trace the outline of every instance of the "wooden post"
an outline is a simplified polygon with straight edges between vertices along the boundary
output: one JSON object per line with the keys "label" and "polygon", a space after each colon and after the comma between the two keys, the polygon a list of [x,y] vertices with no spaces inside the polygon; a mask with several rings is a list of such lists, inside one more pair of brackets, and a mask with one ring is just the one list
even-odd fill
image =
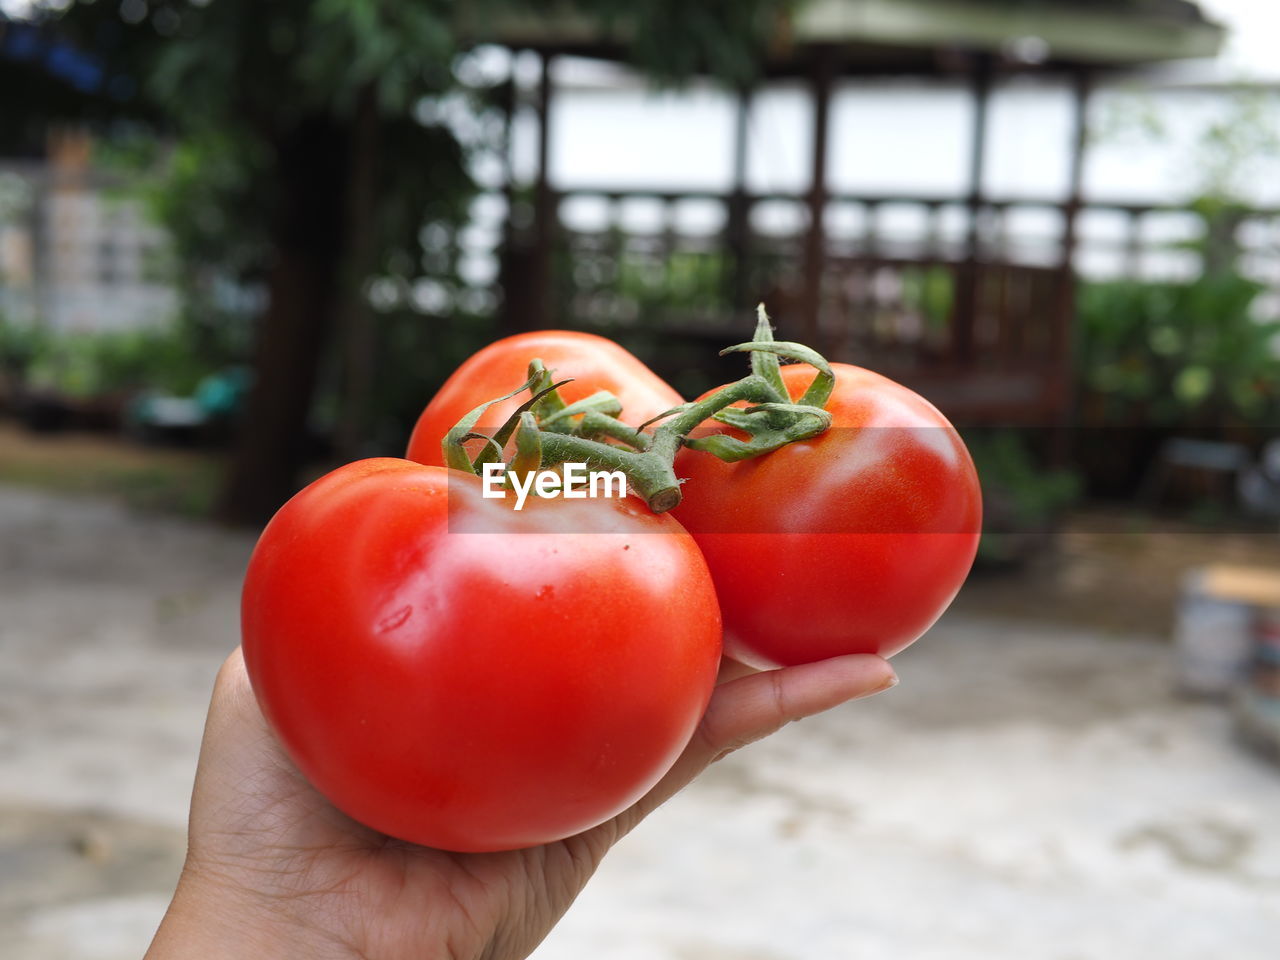
{"label": "wooden post", "polygon": [[513,48],[507,81],[499,92],[499,105],[503,118],[502,148],[503,194],[506,201],[506,214],[503,219],[501,245],[499,257],[499,284],[502,294],[502,306],[499,317],[501,331],[504,336],[519,332],[525,325],[524,304],[529,301],[529,260],[522,230],[515,228],[516,212],[519,201],[513,161],[513,127],[519,101],[516,80],[515,61],[520,52]]}
{"label": "wooden post", "polygon": [[1063,239],[1061,255],[1061,266],[1069,271],[1072,266],[1077,238],[1078,215],[1083,203],[1083,185],[1084,167],[1088,136],[1087,112],[1092,86],[1090,73],[1079,69],[1072,76],[1073,109],[1072,116],[1072,135],[1068,195],[1064,210]]}
{"label": "wooden post", "polygon": [[503,221],[503,240],[504,246],[510,243],[511,237],[512,212],[516,199],[516,189],[513,154],[513,131],[517,105],[517,91],[514,65],[517,54],[513,49],[507,79],[496,91],[498,107],[502,117],[501,149],[502,183],[502,193],[506,203],[507,211]]}
{"label": "wooden post", "polygon": [[535,183],[531,288],[529,302],[525,307],[525,320],[519,325],[524,329],[543,329],[549,326],[552,318],[552,274],[554,263],[553,248],[557,231],[557,209],[550,183],[549,160],[551,131],[550,120],[550,106],[552,94],[552,69],[554,54],[544,51],[541,55],[541,70],[536,105],[538,121],[538,163]]}
{"label": "wooden post", "polygon": [[377,454],[370,441],[373,432],[373,402],[378,363],[379,341],[378,319],[370,308],[365,291],[365,281],[376,268],[375,210],[378,198],[380,155],[380,119],[375,86],[368,82],[359,91],[355,105],[355,113],[349,125],[350,147],[349,187],[345,212],[348,250],[344,270],[342,300],[337,316],[342,347],[342,406],[335,431],[336,448],[345,462]]}
{"label": "wooden post", "polygon": [[1088,72],[1081,69],[1072,74],[1073,105],[1071,154],[1067,200],[1063,208],[1063,232],[1059,268],[1058,287],[1050,337],[1050,346],[1054,367],[1052,403],[1064,413],[1070,399],[1072,356],[1071,330],[1074,324],[1075,302],[1075,274],[1074,261],[1078,237],[1078,221],[1083,202],[1083,180],[1088,138],[1088,108],[1092,87],[1092,78]]}
{"label": "wooden post", "polygon": [[726,286],[725,291],[734,322],[742,309],[748,307],[750,210],[746,186],[749,145],[749,119],[753,90],[744,85],[738,89],[736,100],[733,164],[731,186],[726,212],[725,252],[726,260]]}
{"label": "wooden post", "polygon": [[1078,69],[1072,75],[1073,106],[1071,155],[1068,196],[1063,208],[1063,233],[1056,294],[1049,345],[1052,364],[1047,402],[1051,437],[1049,446],[1050,462],[1056,466],[1064,466],[1070,461],[1072,409],[1073,331],[1076,308],[1076,283],[1074,261],[1077,243],[1078,216],[1083,204],[1083,178],[1088,139],[1088,110],[1093,78],[1085,69]]}
{"label": "wooden post", "polygon": [[802,318],[805,342],[820,349],[825,347],[819,334],[822,305],[822,282],[826,261],[825,208],[828,196],[826,178],[829,131],[830,97],[836,71],[835,52],[831,47],[821,47],[816,52],[810,77],[813,111],[813,130],[810,186],[807,198],[809,222],[804,244],[804,265],[802,303]]}
{"label": "wooden post", "polygon": [[516,169],[513,148],[516,115],[522,104],[521,90],[516,81],[516,59],[526,50],[512,50],[507,80],[499,94],[498,104],[503,116],[503,142],[502,149],[503,195],[507,201],[507,213],[502,222],[502,247],[498,262],[498,282],[502,292],[502,310],[499,317],[500,328],[504,337],[530,329],[530,305],[538,300],[535,266],[533,210],[525,219],[524,200],[520,186],[516,181]]}
{"label": "wooden post", "polygon": [[1143,238],[1142,219],[1148,211],[1140,207],[1131,206],[1125,210],[1127,216],[1125,258],[1125,271],[1130,279],[1138,279],[1142,276],[1143,268]]}
{"label": "wooden post", "polygon": [[981,215],[984,202],[983,191],[989,106],[993,73],[993,63],[990,54],[980,54],[975,57],[971,79],[973,106],[969,175],[969,223],[965,260],[957,274],[957,291],[952,342],[952,360],[966,368],[974,357],[974,332],[980,301],[982,279],[981,272]]}

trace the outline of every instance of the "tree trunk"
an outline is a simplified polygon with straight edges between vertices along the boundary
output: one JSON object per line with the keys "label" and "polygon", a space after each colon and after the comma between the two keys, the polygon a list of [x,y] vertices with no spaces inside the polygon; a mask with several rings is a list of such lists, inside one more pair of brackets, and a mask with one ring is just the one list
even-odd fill
{"label": "tree trunk", "polygon": [[339,278],[345,252],[344,221],[348,167],[348,138],[344,129],[326,116],[305,117],[277,143],[275,179],[279,204],[272,227],[274,261],[269,274],[269,304],[260,324],[255,354],[255,377],[218,511],[225,522],[248,524],[264,522],[297,488],[297,477],[307,453],[307,426],[321,363],[341,297]]}
{"label": "tree trunk", "polygon": [[364,289],[365,281],[375,268],[377,246],[375,213],[379,159],[379,120],[375,85],[369,83],[360,91],[351,130],[349,184],[346,207],[347,254],[343,278],[344,288],[339,318],[343,368],[342,383],[342,401],[336,439],[338,453],[345,462],[372,455],[371,440],[374,389],[378,356],[378,329]]}

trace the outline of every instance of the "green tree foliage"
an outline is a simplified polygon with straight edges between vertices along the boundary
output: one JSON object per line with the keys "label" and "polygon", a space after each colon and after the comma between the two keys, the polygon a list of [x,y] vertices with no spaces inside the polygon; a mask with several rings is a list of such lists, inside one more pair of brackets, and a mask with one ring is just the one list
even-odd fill
{"label": "green tree foliage", "polygon": [[271,258],[269,226],[280,199],[275,166],[280,143],[300,122],[319,115],[350,123],[364,94],[372,92],[377,119],[381,188],[376,197],[379,260],[417,251],[417,234],[427,216],[461,220],[471,187],[462,146],[445,125],[420,123],[413,111],[422,98],[442,95],[456,87],[451,64],[459,49],[450,29],[452,3],[369,0],[210,0],[194,3],[187,0],[79,0],[56,21],[56,29],[102,60],[105,74],[135,81],[139,95],[118,113],[157,120],[153,128],[174,140],[166,182],[149,197],[161,219],[173,234],[184,265],[223,266],[232,277],[260,278]]}
{"label": "green tree foliage", "polygon": [[665,0],[644,6],[613,0],[477,0],[464,4],[431,0],[80,0],[43,7],[46,28],[93,59],[99,82],[76,89],[32,72],[24,117],[42,119],[73,116],[144,122],[174,143],[167,182],[153,202],[176,238],[181,284],[208,323],[222,322],[210,284],[218,278],[265,291],[265,311],[258,325],[258,379],[224,507],[232,520],[262,518],[290,492],[300,444],[322,368],[337,367],[345,380],[336,417],[368,419],[357,407],[395,372],[377,369],[364,284],[369,276],[412,277],[427,269],[419,235],[433,222],[453,229],[464,220],[472,190],[467,145],[447,123],[428,119],[422,104],[453,96],[470,97],[482,111],[505,91],[464,89],[454,69],[460,53],[487,41],[499,15],[592,17],[645,69],[668,83],[699,70],[741,81],[752,73],[786,3],[775,0],[709,0],[699,4]]}
{"label": "green tree foliage", "polygon": [[[1197,255],[1202,275],[1187,281],[1122,280],[1082,284],[1077,331],[1077,388],[1089,423],[1219,431],[1237,426],[1272,430],[1280,420],[1280,323],[1265,302],[1266,287],[1240,265],[1240,229],[1248,215],[1247,194],[1252,185],[1275,177],[1280,170],[1280,126],[1273,97],[1245,89],[1220,98],[1219,108],[1195,129],[1187,148],[1178,159],[1188,188],[1187,208],[1201,220],[1199,236],[1174,245]],[[1132,94],[1117,99],[1098,136],[1111,142],[1168,145],[1171,141],[1171,121],[1148,96]]]}
{"label": "green tree foliage", "polygon": [[1274,349],[1280,341],[1280,322],[1259,320],[1255,306],[1263,286],[1232,272],[1181,282],[1114,281],[1085,284],[1081,293],[1077,362],[1079,390],[1089,421],[1109,425],[1220,429],[1248,425],[1272,429],[1280,420],[1280,359]]}

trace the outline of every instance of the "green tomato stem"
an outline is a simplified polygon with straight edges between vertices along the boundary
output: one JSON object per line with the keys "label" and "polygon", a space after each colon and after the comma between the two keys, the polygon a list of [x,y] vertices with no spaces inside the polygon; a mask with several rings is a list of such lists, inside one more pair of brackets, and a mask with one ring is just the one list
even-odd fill
{"label": "green tomato stem", "polygon": [[[617,418],[622,405],[604,390],[567,406],[556,390],[567,380],[557,384],[540,359],[529,362],[527,383],[508,397],[528,388],[533,395],[471,461],[461,443],[476,436],[470,430],[489,404],[476,408],[446,437],[445,450],[449,465],[475,472],[487,461],[500,459],[502,449],[514,431],[518,447],[508,469],[521,473],[563,463],[582,463],[591,468],[622,471],[627,477],[630,490],[643,498],[655,513],[667,512],[681,502],[680,483],[674,472],[674,460],[681,447],[708,452],[730,463],[761,455],[791,443],[819,435],[830,426],[831,416],[824,408],[834,386],[834,373],[824,357],[803,344],[774,340],[768,315],[760,304],[754,339],[720,352],[750,352],[752,374],[704,398],[678,406],[634,429]],[[798,402],[792,402],[779,368],[781,358],[807,363],[817,370],[814,380]],[[692,439],[689,433],[708,419],[716,419],[748,435],[746,440],[720,432]],[[664,421],[649,434],[643,428],[659,421]],[[751,405],[741,410],[732,407],[743,401]]]}
{"label": "green tomato stem", "polygon": [[671,460],[646,451],[629,451],[620,447],[576,436],[544,432],[541,437],[542,445],[542,463],[544,467],[568,462],[585,464],[590,468],[621,471],[627,476],[629,489],[641,497],[654,513],[664,513],[680,503],[679,481],[675,475]]}
{"label": "green tomato stem", "polygon": [[690,432],[704,421],[723,409],[741,401],[758,402],[770,402],[775,400],[774,392],[766,380],[752,374],[700,400],[689,404],[679,413],[656,429],[649,450],[671,462]]}
{"label": "green tomato stem", "polygon": [[579,423],[579,435],[588,438],[604,436],[622,443],[634,449],[642,451],[649,449],[652,442],[652,436],[625,424],[612,415],[598,411],[587,413]]}
{"label": "green tomato stem", "polygon": [[[780,402],[787,402],[790,398],[780,371],[780,363],[778,355],[763,351],[752,351],[750,360],[752,372],[770,385],[776,394],[774,399]],[[774,341],[772,327],[763,302],[757,306],[757,324],[753,338],[754,343],[769,343]]]}

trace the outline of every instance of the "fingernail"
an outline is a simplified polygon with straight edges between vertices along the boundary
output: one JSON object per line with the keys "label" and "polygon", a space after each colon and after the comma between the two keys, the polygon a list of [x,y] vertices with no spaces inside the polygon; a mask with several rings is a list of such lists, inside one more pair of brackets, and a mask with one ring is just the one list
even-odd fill
{"label": "fingernail", "polygon": [[895,672],[890,674],[890,675],[882,686],[877,692],[880,692],[891,688],[899,684],[899,676]]}

